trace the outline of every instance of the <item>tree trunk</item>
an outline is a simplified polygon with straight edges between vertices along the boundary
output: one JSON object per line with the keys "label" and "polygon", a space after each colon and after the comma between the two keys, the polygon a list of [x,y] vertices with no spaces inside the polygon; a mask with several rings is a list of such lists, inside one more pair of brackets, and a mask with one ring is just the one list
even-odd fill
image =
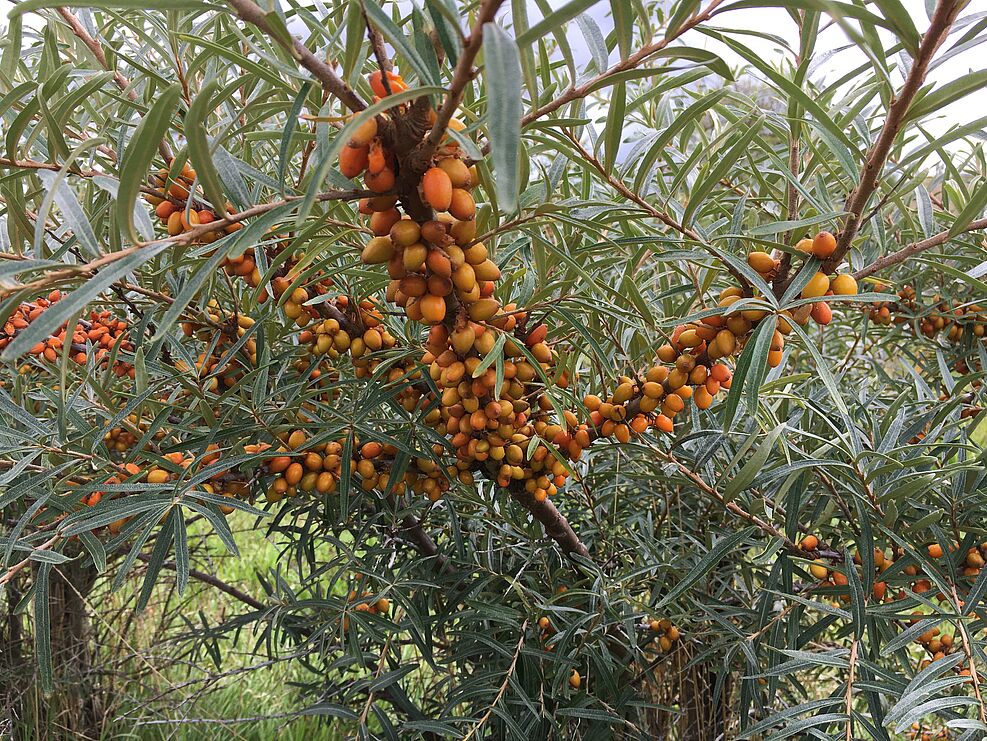
{"label": "tree trunk", "polygon": [[60,564],[51,570],[50,585],[51,644],[53,675],[53,691],[47,695],[43,692],[33,651],[33,639],[27,628],[30,624],[27,615],[13,613],[27,584],[9,584],[0,629],[2,657],[0,655],[0,738],[51,741],[65,739],[99,739],[104,723],[106,702],[100,689],[100,678],[94,662],[96,655],[86,601],[94,586],[97,571],[90,565],[82,565],[78,559]]}

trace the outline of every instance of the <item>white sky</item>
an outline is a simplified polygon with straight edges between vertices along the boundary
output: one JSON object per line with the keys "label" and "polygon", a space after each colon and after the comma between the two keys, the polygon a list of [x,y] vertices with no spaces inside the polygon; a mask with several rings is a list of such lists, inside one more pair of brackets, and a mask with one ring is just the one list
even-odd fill
{"label": "white sky", "polygon": [[[785,39],[793,48],[797,48],[797,28],[786,12],[779,8],[740,10],[718,15],[711,24],[715,27],[755,30],[770,33]],[[942,84],[987,66],[984,61],[987,44],[967,49],[930,73],[929,81]],[[945,130],[948,126],[967,122],[987,112],[987,90],[980,90],[944,110],[941,120],[928,126],[933,132]],[[856,49],[849,49],[826,59],[814,73],[815,79],[833,80],[867,60],[864,54]],[[743,60],[723,45],[709,39],[700,33],[691,31],[682,38],[684,44],[710,49],[720,55],[734,69],[743,65]],[[834,24],[820,35],[816,45],[817,55],[826,50],[846,45],[849,41],[841,29]],[[753,36],[743,36],[744,42],[764,59],[779,60],[785,52],[774,44]],[[590,55],[576,23],[571,21],[567,36],[579,64],[583,66],[589,61]],[[585,12],[595,20],[605,35],[613,29],[609,3],[600,1]],[[901,0],[921,34],[928,24],[924,0]],[[5,25],[6,15],[13,6],[11,0],[0,0],[0,26]],[[535,23],[540,17],[535,3],[528,3],[529,22]],[[550,0],[552,6],[559,7],[567,0]],[[945,50],[960,36],[962,31],[945,44]],[[881,38],[890,44],[890,34],[884,33]],[[974,12],[969,7],[964,16]]]}

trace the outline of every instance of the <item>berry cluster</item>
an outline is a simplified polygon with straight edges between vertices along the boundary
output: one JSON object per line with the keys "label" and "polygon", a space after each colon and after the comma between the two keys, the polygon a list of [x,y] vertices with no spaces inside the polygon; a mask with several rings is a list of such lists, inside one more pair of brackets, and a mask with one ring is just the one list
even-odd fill
{"label": "berry cluster", "polygon": [[[112,353],[131,353],[134,347],[128,338],[128,323],[114,315],[108,310],[92,310],[88,319],[80,319],[71,330],[65,323],[55,332],[29,349],[27,354],[50,363],[57,362],[68,342],[70,359],[80,365],[85,365],[91,355],[99,368],[106,368]],[[39,298],[33,302],[24,302],[17,307],[0,330],[0,351],[7,345],[52,305],[61,300],[64,294],[55,289],[45,298]],[[114,375],[134,377],[133,365],[118,358],[113,363]]]}
{"label": "berry cluster", "polygon": [[[947,595],[934,591],[933,583],[915,562],[909,562],[903,549],[895,549],[890,556],[881,548],[875,548],[872,561],[875,569],[872,596],[875,601],[891,603],[908,599],[903,587],[896,592],[889,587],[885,575],[890,572],[892,580],[910,588],[912,592],[930,600],[947,601]],[[828,558],[818,557],[809,563],[808,569],[812,576],[819,580],[818,587],[838,596],[839,601],[850,602],[848,567],[860,570],[862,562],[858,551],[853,557],[854,565],[844,565],[842,570],[832,568]],[[954,642],[954,636],[942,633],[938,627],[932,627],[914,639],[928,654],[929,658],[922,660],[922,668],[958,649]],[[957,586],[961,594],[972,587],[987,562],[987,542],[968,549],[960,567],[960,575],[965,584]],[[932,559],[954,558],[959,545],[952,542],[947,553],[939,543],[933,543],[927,547],[928,554]],[[800,549],[810,553],[818,552],[821,545],[819,537],[809,534],[800,541]],[[917,610],[910,621],[913,625],[931,616]],[[969,669],[961,663],[955,670],[960,676],[970,676]]]}
{"label": "berry cluster", "polygon": [[[207,224],[217,220],[216,212],[192,196],[196,177],[195,171],[186,163],[174,179],[169,179],[169,169],[161,169],[150,178],[151,192],[146,192],[143,198],[155,208],[155,214],[164,226],[169,236],[177,236],[201,224]],[[242,228],[241,223],[232,223],[219,230],[206,232],[201,238],[202,243],[212,243],[219,239],[223,233],[230,234]],[[233,211],[232,204],[227,202],[224,206],[228,213]]]}

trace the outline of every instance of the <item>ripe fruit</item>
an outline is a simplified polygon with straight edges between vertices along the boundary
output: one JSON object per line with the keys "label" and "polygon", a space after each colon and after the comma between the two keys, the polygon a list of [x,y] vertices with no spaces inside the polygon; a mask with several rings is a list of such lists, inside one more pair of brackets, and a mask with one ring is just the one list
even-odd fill
{"label": "ripe fruit", "polygon": [[454,188],[451,193],[450,203],[448,207],[448,211],[452,216],[461,221],[467,221],[471,220],[475,217],[476,209],[475,203],[473,198],[467,190],[458,188]]}
{"label": "ripe fruit", "polygon": [[775,261],[768,253],[756,251],[748,254],[747,261],[750,266],[759,273],[770,273],[775,267]]}
{"label": "ripe fruit", "polygon": [[426,171],[422,179],[422,191],[425,202],[434,209],[438,211],[447,211],[452,203],[453,193],[453,187],[450,177],[442,168],[433,167]]}
{"label": "ripe fruit", "polygon": [[826,561],[823,559],[816,559],[813,563],[809,565],[809,570],[813,577],[820,580],[826,579],[829,575],[829,571],[826,565]]}
{"label": "ripe fruit", "polygon": [[429,323],[436,324],[440,322],[445,318],[446,310],[446,306],[445,299],[441,296],[427,294],[421,298],[419,305],[424,320]]}
{"label": "ripe fruit", "polygon": [[458,189],[469,188],[473,182],[470,174],[470,170],[462,160],[454,157],[450,157],[440,161],[438,165],[450,178],[453,187]]}
{"label": "ripe fruit", "polygon": [[369,82],[374,94],[381,98],[383,98],[390,94],[401,92],[408,89],[407,85],[404,81],[401,75],[390,71],[386,72],[387,87],[390,89],[385,88],[384,79],[382,79],[382,74],[379,70],[371,73],[369,77]]}
{"label": "ripe fruit", "polygon": [[801,549],[809,551],[814,550],[818,547],[819,541],[817,537],[813,535],[807,535],[801,540],[800,545]]}
{"label": "ripe fruit", "polygon": [[341,151],[339,157],[340,171],[346,178],[353,178],[358,176],[367,168],[368,164],[369,148],[365,146],[352,146],[348,143]]}
{"label": "ripe fruit", "polygon": [[380,264],[388,262],[394,254],[394,247],[390,238],[378,236],[371,239],[364,248],[361,254],[361,260],[367,264]]}
{"label": "ripe fruit", "polygon": [[830,288],[835,295],[856,295],[858,292],[858,287],[856,281],[852,275],[846,274],[838,274],[831,282]]}
{"label": "ripe fruit", "polygon": [[817,272],[810,280],[803,289],[801,293],[802,298],[817,298],[825,295],[829,289],[829,279],[823,272]]}
{"label": "ripe fruit", "polygon": [[571,688],[575,689],[579,689],[582,682],[581,677],[578,671],[574,669],[571,674],[568,681]]}
{"label": "ripe fruit", "polygon": [[837,245],[837,241],[834,235],[827,231],[822,231],[815,235],[812,241],[812,254],[819,259],[827,259],[835,252]]}
{"label": "ripe fruit", "polygon": [[832,310],[827,302],[817,302],[812,304],[811,305],[811,316],[815,322],[821,325],[826,325],[832,321]]}

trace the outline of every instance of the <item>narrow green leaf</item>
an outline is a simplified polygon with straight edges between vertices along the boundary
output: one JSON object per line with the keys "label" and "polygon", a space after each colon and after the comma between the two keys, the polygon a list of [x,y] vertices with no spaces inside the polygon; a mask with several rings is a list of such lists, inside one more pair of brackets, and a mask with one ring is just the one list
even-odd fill
{"label": "narrow green leaf", "polygon": [[53,687],[53,676],[51,642],[50,589],[50,576],[52,567],[50,563],[41,562],[38,566],[34,578],[34,627],[35,659],[38,665],[42,687],[45,692],[51,692]]}
{"label": "narrow green leaf", "polygon": [[[750,373],[754,356],[756,352],[755,346],[763,335],[768,335],[767,346],[770,347],[770,338],[773,333],[769,322],[761,322],[755,330],[737,361],[734,371],[731,386],[724,406],[722,426],[724,430],[728,430],[731,426]],[[762,363],[766,362],[766,351],[761,358]]]}
{"label": "narrow green leaf", "polygon": [[488,99],[489,133],[493,166],[496,173],[496,187],[499,205],[507,214],[516,210],[519,184],[518,175],[518,164],[522,110],[521,96],[522,78],[518,47],[508,34],[495,23],[486,23],[483,30],[485,54],[485,81],[489,88]]}
{"label": "narrow green leaf", "polygon": [[202,186],[206,196],[213,206],[214,211],[219,217],[223,214],[227,197],[223,190],[217,170],[211,155],[206,120],[213,109],[212,99],[221,85],[219,80],[213,79],[201,88],[193,100],[184,121],[184,131],[188,146],[189,157],[196,172],[196,178]]}
{"label": "narrow green leaf", "polygon": [[[762,470],[778,439],[787,426],[783,423],[771,430],[752,455],[748,458],[743,466],[723,489],[722,495],[726,501],[730,501],[750,485]],[[753,438],[760,438],[763,434],[760,430],[753,434]]]}
{"label": "narrow green leaf", "polygon": [[982,215],[987,204],[987,182],[981,181],[978,187],[974,188],[969,200],[951,226],[949,232],[950,237],[958,235],[973,221]]}
{"label": "narrow green leaf", "polygon": [[171,125],[172,114],[178,103],[182,90],[180,84],[173,84],[161,92],[137,128],[121,158],[122,166],[116,206],[118,223],[123,231],[126,238],[133,242],[138,242],[138,235],[135,230],[133,211],[142,186],[145,181],[159,144]]}
{"label": "narrow green leaf", "polygon": [[659,610],[685,592],[701,579],[718,563],[730,553],[756,529],[749,527],[722,539],[693,567],[689,570],[683,579],[655,605],[655,610]]}
{"label": "narrow green leaf", "polygon": [[966,96],[984,88],[987,84],[987,70],[982,70],[963,75],[915,100],[905,115],[905,122],[916,120],[937,112],[946,106],[961,99]]}
{"label": "narrow green leaf", "polygon": [[[75,0],[72,7],[81,7],[111,9],[122,9],[145,10],[149,8],[146,0]],[[153,7],[157,10],[220,10],[222,7],[199,0],[155,0]],[[56,0],[26,0],[15,5],[8,15],[12,18],[41,9],[58,7],[64,4]]]}
{"label": "narrow green leaf", "polygon": [[[517,39],[517,45],[522,46],[539,40],[554,31],[558,31],[566,22],[574,18],[588,8],[595,4],[599,0],[571,0],[553,13],[546,16],[539,22],[530,28]],[[484,31],[484,41],[486,42],[486,31]]]}

